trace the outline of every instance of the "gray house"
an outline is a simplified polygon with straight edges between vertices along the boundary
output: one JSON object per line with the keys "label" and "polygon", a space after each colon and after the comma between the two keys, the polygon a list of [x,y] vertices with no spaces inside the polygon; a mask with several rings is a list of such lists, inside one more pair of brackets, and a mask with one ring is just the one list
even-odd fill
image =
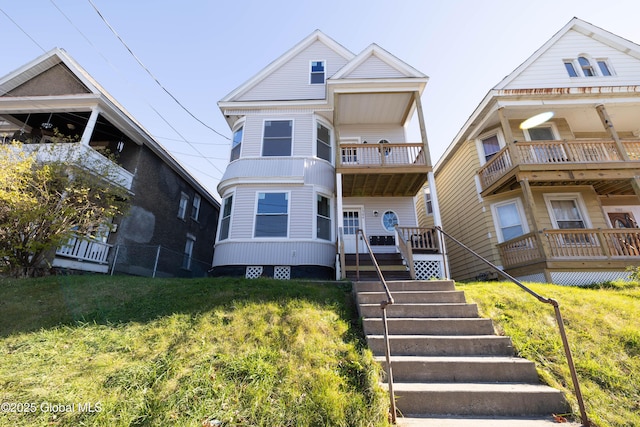
{"label": "gray house", "polygon": [[[79,235],[57,250],[52,265],[58,268],[106,273],[110,272],[158,276],[204,276],[211,265],[220,205],[210,192],[203,186],[78,64],[63,49],[54,49],[0,79],[0,136],[5,143],[15,139],[25,142],[25,149],[32,149],[55,141],[54,131],[78,142],[56,145],[60,154],[72,149],[81,153],[82,166],[86,167],[103,162],[111,163],[113,182],[126,188],[131,193],[131,207],[127,215],[115,221],[116,230],[93,239]],[[115,163],[107,154],[115,155]]]}

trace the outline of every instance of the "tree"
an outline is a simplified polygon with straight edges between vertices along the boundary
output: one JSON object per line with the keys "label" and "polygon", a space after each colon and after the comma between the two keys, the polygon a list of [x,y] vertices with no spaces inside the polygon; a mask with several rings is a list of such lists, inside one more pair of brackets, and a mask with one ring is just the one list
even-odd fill
{"label": "tree", "polygon": [[124,214],[128,205],[128,192],[121,186],[112,183],[115,163],[88,158],[79,143],[63,143],[24,145],[15,141],[11,144],[0,145],[0,269],[16,277],[32,276],[48,266],[48,258],[53,254],[55,249],[73,237],[92,236],[111,227],[113,217]]}

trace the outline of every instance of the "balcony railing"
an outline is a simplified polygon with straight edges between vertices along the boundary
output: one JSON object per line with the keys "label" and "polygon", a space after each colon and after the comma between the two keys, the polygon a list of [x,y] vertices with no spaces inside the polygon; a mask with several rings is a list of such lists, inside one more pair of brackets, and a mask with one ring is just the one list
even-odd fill
{"label": "balcony railing", "polygon": [[424,145],[421,143],[394,143],[382,144],[374,143],[370,144],[358,143],[342,143],[339,148],[338,167],[391,167],[414,166],[427,166],[426,157],[424,151]]}
{"label": "balcony railing", "polygon": [[[610,140],[565,141],[542,141],[518,142],[509,147],[505,147],[494,155],[479,171],[480,180],[483,188],[486,188],[500,179],[514,164],[510,150],[514,150],[514,153],[518,160],[518,164],[538,164],[543,165],[556,164],[560,167],[569,163],[590,163],[619,162],[625,159],[619,151],[614,141]],[[622,142],[629,159],[635,161],[640,160],[640,141],[632,140]]]}
{"label": "balcony railing", "polygon": [[50,144],[45,143],[41,144],[26,144],[22,146],[23,150],[31,152],[35,151],[38,160],[44,162],[63,161],[67,161],[92,171],[105,174],[104,178],[109,181],[125,188],[131,190],[134,175],[97,151],[86,145],[79,143],[64,143]]}
{"label": "balcony railing", "polygon": [[56,251],[56,255],[83,261],[103,264],[107,264],[108,255],[111,245],[102,242],[75,237],[72,237],[66,244],[59,247]]}
{"label": "balcony railing", "polygon": [[540,242],[534,233],[529,233],[499,244],[498,247],[504,266],[509,267],[546,260],[578,260],[601,259],[614,260],[640,256],[640,229],[588,229],[542,230]]}

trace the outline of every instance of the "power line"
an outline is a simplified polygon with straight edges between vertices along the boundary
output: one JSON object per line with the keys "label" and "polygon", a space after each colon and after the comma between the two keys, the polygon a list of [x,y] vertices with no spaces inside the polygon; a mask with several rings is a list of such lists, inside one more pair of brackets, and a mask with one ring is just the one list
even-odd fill
{"label": "power line", "polygon": [[130,47],[125,42],[122,38],[108,22],[99,10],[92,0],[88,0],[91,5],[102,20],[123,45],[132,56],[138,63],[158,85],[165,92],[185,111],[192,117],[200,123],[212,131],[230,141],[229,137],[219,132],[198,118],[177,99],[172,93],[168,91],[134,53]]}
{"label": "power line", "polygon": [[0,7],[0,11],[17,27],[35,44],[44,52],[46,52],[46,50],[34,39],[18,24],[2,9]]}

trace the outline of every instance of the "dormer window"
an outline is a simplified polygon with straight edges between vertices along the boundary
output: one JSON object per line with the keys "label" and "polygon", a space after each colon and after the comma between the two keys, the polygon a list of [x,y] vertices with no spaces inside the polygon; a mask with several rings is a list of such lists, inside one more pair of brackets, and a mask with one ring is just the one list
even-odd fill
{"label": "dormer window", "polygon": [[310,68],[310,84],[325,84],[325,61],[311,61]]}

